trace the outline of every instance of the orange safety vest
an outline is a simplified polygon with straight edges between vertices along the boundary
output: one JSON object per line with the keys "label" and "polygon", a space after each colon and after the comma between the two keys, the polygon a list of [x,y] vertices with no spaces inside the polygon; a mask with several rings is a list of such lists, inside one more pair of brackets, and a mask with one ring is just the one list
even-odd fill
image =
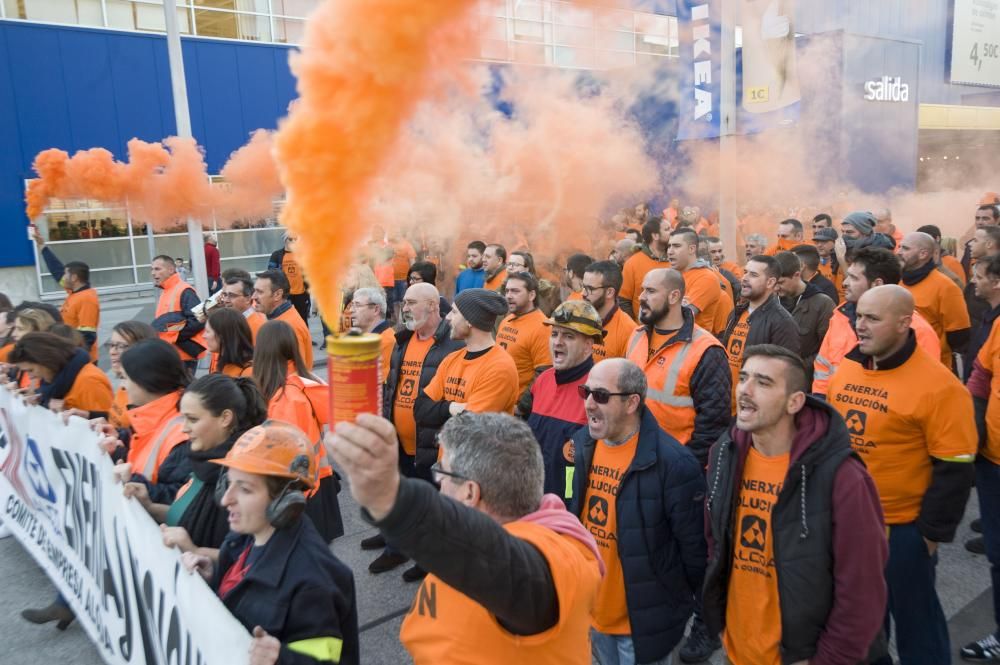
{"label": "orange safety vest", "polygon": [[[179,274],[175,273],[165,281],[161,288],[163,289],[158,300],[154,320],[171,313],[182,313],[181,299],[183,292],[192,287],[181,279]],[[186,320],[180,321],[159,326],[153,325],[157,328],[159,338],[175,346],[180,333],[187,324]],[[177,347],[182,360],[187,361],[196,359]]]}
{"label": "orange safety vest", "polygon": [[177,391],[160,397],[144,405],[130,410],[129,417],[133,430],[127,460],[132,466],[132,472],[140,474],[153,483],[157,482],[159,468],[174,447],[189,439],[183,431],[184,417],[179,413],[178,406],[182,391]]}
{"label": "orange safety vest", "polygon": [[594,555],[581,543],[539,524],[515,520],[503,526],[508,533],[534,545],[547,560],[558,598],[559,618],[556,625],[540,634],[528,636],[514,635],[501,627],[494,616],[478,603],[430,573],[424,580],[401,627],[400,638],[416,665],[447,663],[480,663],[484,665],[519,663],[550,665],[591,662],[589,633],[590,627],[590,610],[600,582],[600,571]]}
{"label": "orange safety vest", "polygon": [[[814,378],[812,388],[813,393],[826,395],[831,378],[846,356],[858,343],[857,335],[848,318],[842,311],[843,305],[833,310],[828,329],[814,362]],[[918,312],[914,311],[910,327],[915,331],[918,346],[935,358],[940,358],[940,342],[936,331]]]}
{"label": "orange safety vest", "polygon": [[321,442],[324,426],[329,425],[329,386],[300,376],[295,373],[288,373],[285,386],[277,391],[268,403],[268,418],[288,423],[300,429],[314,446],[314,454],[319,470],[319,478],[331,477],[333,472],[325,454],[325,449]]}
{"label": "orange safety vest", "polygon": [[633,334],[626,357],[644,369],[648,383],[646,402],[662,429],[685,445],[690,441],[694,429],[695,417],[694,401],[691,393],[690,380],[706,350],[714,346],[722,347],[721,343],[709,332],[694,324],[691,341],[666,344],[649,357],[649,338],[645,327],[638,328]]}

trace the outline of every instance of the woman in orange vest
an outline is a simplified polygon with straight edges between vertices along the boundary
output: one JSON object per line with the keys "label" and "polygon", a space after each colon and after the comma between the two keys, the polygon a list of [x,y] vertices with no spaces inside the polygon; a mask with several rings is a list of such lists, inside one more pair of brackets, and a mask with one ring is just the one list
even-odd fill
{"label": "woman in orange vest", "polygon": [[31,332],[20,337],[8,356],[8,361],[30,377],[37,385],[40,405],[55,410],[76,409],[87,413],[89,417],[104,417],[109,412],[113,399],[111,384],[106,375],[90,362],[89,353],[66,339],[50,332]]}
{"label": "woman in orange vest", "polygon": [[[124,375],[121,363],[121,357],[124,352],[133,345],[142,340],[158,338],[158,334],[152,326],[144,322],[138,321],[124,321],[115,325],[109,338],[108,351],[111,368],[111,373],[115,379],[123,379]],[[128,416],[129,399],[122,381],[116,390],[113,403],[108,418],[109,423],[116,429],[130,429],[130,422]]]}
{"label": "woman in orange vest", "polygon": [[187,434],[190,444],[188,452],[192,472],[187,482],[169,502],[159,503],[152,501],[147,483],[131,482],[125,484],[125,495],[135,497],[158,523],[162,524],[164,544],[169,547],[177,547],[182,551],[197,551],[217,560],[218,549],[229,532],[227,512],[215,499],[215,488],[222,468],[216,462],[224,458],[239,437],[251,428],[263,423],[267,417],[266,404],[252,379],[231,377],[218,373],[201,377],[188,386],[181,399],[180,411],[184,419],[183,431]]}
{"label": "woman in orange vest", "polygon": [[182,485],[187,481],[190,471],[186,444],[188,437],[184,429],[184,419],[179,410],[180,395],[191,380],[174,346],[160,339],[150,339],[138,342],[121,355],[121,364],[125,387],[131,407],[128,414],[131,425],[130,431],[118,431],[126,436],[111,444],[116,447],[112,457],[120,460],[122,448],[128,449],[124,459],[127,464],[116,467],[116,474],[149,484],[149,494],[154,501],[169,503]]}
{"label": "woman in orange vest", "polygon": [[311,496],[306,509],[317,529],[327,542],[343,534],[343,523],[337,498],[340,489],[339,482],[325,457],[321,443],[327,401],[329,397],[328,387],[317,377],[311,374],[299,354],[297,339],[291,327],[283,321],[275,320],[264,324],[259,331],[253,362],[253,376],[268,406],[268,418],[296,425],[313,444],[320,477],[318,490]]}
{"label": "woman in orange vest", "polygon": [[213,312],[208,318],[204,331],[204,340],[208,351],[213,354],[210,372],[221,373],[234,378],[252,376],[252,363],[254,351],[253,336],[249,323],[244,315],[230,307]]}

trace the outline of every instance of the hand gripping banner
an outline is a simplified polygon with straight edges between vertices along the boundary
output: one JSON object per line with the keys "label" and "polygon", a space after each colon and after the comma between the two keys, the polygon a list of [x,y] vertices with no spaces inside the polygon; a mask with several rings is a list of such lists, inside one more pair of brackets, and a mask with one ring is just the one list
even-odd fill
{"label": "hand gripping banner", "polygon": [[159,527],[136,500],[123,498],[122,486],[114,482],[111,459],[97,446],[98,437],[81,418],[72,418],[67,426],[51,411],[27,405],[7,391],[0,388],[0,518],[44,570],[67,601],[105,661],[110,664],[179,665],[235,665],[248,662],[249,634],[198,575],[191,575],[181,566],[179,551],[163,547]]}

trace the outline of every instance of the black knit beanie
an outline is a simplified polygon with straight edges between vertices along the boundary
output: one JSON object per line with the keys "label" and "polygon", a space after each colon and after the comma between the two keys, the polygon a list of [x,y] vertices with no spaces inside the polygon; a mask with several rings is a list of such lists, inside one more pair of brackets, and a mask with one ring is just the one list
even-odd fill
{"label": "black knit beanie", "polygon": [[455,297],[454,303],[461,313],[471,326],[484,331],[492,331],[496,322],[496,317],[508,313],[508,305],[505,299],[497,292],[481,288],[465,289]]}

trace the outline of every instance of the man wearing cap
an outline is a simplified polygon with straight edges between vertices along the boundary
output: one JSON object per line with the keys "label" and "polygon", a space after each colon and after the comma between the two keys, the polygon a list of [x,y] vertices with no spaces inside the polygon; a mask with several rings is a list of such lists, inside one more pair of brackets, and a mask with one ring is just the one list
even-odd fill
{"label": "man wearing cap", "polygon": [[662,429],[688,447],[703,466],[707,464],[709,448],[725,432],[731,413],[731,374],[725,349],[710,332],[697,325],[692,311],[682,304],[686,288],[684,277],[674,269],[656,269],[646,275],[640,297],[640,327],[634,331],[628,345],[627,358],[644,370],[648,384],[646,403]]}
{"label": "man wearing cap", "polygon": [[833,284],[839,296],[839,300],[843,300],[843,290],[844,268],[838,259],[835,249],[835,245],[839,235],[835,229],[828,227],[814,230],[813,242],[819,255],[818,273]]}
{"label": "man wearing cap", "polygon": [[585,382],[594,363],[593,352],[595,343],[600,342],[604,335],[599,314],[589,302],[575,300],[562,303],[543,324],[550,328],[549,345],[553,366],[540,374],[532,385],[528,394],[530,399],[521,399],[521,413],[527,415],[527,421],[541,448],[545,470],[544,492],[556,494],[568,503],[571,497],[574,458],[572,436],[587,423],[583,400],[578,393],[578,388]]}
{"label": "man wearing cap", "polygon": [[451,353],[442,360],[434,377],[418,396],[414,405],[414,417],[417,428],[440,428],[451,417],[468,410],[474,412],[511,412],[516,402],[518,381],[517,368],[511,356],[496,344],[492,333],[498,317],[507,312],[507,301],[496,292],[481,288],[471,288],[458,294],[446,319],[450,326],[452,339],[465,341],[466,347]]}
{"label": "man wearing cap", "polygon": [[[846,264],[846,252],[869,246],[882,247],[893,250],[897,247],[891,237],[875,231],[876,220],[873,214],[867,211],[857,211],[849,214],[842,220],[841,231],[843,238],[843,243],[837,243],[835,247],[840,264]],[[845,256],[840,256],[842,250]]]}

